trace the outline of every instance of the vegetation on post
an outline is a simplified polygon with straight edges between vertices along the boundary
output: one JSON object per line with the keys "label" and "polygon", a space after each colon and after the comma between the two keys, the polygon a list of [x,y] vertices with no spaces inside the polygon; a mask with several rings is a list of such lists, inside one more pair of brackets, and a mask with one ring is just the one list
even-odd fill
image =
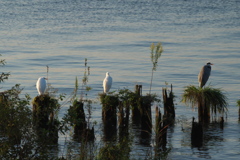
{"label": "vegetation on post", "polygon": [[227,102],[227,98],[221,89],[217,88],[218,89],[214,88],[208,86],[203,88],[196,87],[192,85],[186,87],[182,96],[182,102],[186,104],[190,104],[193,108],[194,107],[198,106],[198,117],[200,122],[207,121],[205,122],[209,122],[210,118],[210,113],[214,114],[214,115],[218,114],[216,113],[223,114],[227,112],[227,107],[228,103]]}
{"label": "vegetation on post", "polygon": [[239,101],[238,99],[237,104],[240,108],[240,100]]}
{"label": "vegetation on post", "polygon": [[124,140],[116,144],[114,143],[108,143],[104,145],[104,146],[100,148],[97,156],[96,159],[101,160],[107,160],[105,159],[112,160],[129,160],[130,158],[130,153],[131,149],[130,147],[132,143],[131,140],[128,139],[124,139]]}
{"label": "vegetation on post", "polygon": [[[88,81],[88,77],[90,74],[90,68],[87,64],[87,60],[85,57],[85,64],[84,62],[85,68],[84,75],[83,75],[81,88],[80,91],[80,96],[78,99],[78,92],[79,88],[78,79],[76,76],[75,82],[75,86],[71,100],[72,105],[68,110],[68,112],[63,118],[65,124],[69,124],[74,130],[74,139],[82,141],[82,140],[86,141],[90,141],[94,140],[95,136],[94,135],[94,130],[93,126],[90,125],[90,121],[92,113],[92,108],[91,103],[92,105],[92,100],[89,100],[87,97],[88,92],[91,90],[91,87],[87,86]],[[84,105],[85,103],[85,107],[87,110],[87,115],[89,116],[85,116]]]}
{"label": "vegetation on post", "polygon": [[152,70],[151,80],[149,94],[151,94],[151,90],[153,78],[153,72],[156,71],[158,63],[158,59],[159,59],[163,51],[163,48],[161,43],[159,42],[156,46],[153,42],[150,47],[151,53],[150,52],[151,56],[151,61],[153,65]]}
{"label": "vegetation on post", "polygon": [[51,97],[47,94],[43,95],[42,95],[35,97],[32,103],[33,107],[33,119],[36,131],[37,131],[38,137],[42,138],[49,139],[49,143],[55,143],[55,145],[58,141],[58,131],[60,126],[60,122],[58,119],[58,113],[60,108],[60,104],[58,103],[58,99]]}
{"label": "vegetation on post", "polygon": [[[10,73],[9,72],[5,73],[3,71],[0,75],[0,83],[5,81],[6,80],[7,80],[10,75]],[[4,59],[1,59],[0,61],[0,65],[1,67],[5,66],[6,62]],[[1,53],[0,55],[1,57]]]}
{"label": "vegetation on post", "polygon": [[240,120],[240,100],[237,101],[237,105],[239,108],[239,112],[238,110],[239,116],[239,122]]}

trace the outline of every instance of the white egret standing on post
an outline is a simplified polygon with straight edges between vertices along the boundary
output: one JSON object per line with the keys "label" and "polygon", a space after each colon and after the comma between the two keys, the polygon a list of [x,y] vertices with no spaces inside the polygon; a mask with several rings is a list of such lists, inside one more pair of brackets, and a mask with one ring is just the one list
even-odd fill
{"label": "white egret standing on post", "polygon": [[112,78],[109,73],[110,72],[106,72],[106,76],[104,80],[103,81],[103,85],[104,93],[107,93],[110,89],[112,85]]}
{"label": "white egret standing on post", "polygon": [[37,82],[36,85],[37,90],[39,94],[39,95],[43,95],[45,92],[47,86],[46,79],[48,79],[44,77],[40,77]]}
{"label": "white egret standing on post", "polygon": [[207,64],[203,66],[199,73],[198,77],[199,87],[201,88],[205,85],[209,78],[211,71],[211,65],[214,65],[210,62],[207,63]]}

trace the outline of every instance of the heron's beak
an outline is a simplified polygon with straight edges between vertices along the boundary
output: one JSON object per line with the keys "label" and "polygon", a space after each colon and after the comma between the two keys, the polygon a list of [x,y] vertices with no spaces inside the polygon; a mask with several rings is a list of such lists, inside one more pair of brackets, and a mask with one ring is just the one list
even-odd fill
{"label": "heron's beak", "polygon": [[48,80],[48,78],[45,78],[45,80]]}
{"label": "heron's beak", "polygon": [[210,65],[215,65],[211,63]]}

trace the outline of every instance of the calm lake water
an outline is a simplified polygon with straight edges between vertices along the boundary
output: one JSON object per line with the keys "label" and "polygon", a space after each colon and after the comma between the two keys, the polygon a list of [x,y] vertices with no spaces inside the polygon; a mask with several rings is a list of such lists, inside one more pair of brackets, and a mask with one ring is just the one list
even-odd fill
{"label": "calm lake water", "polygon": [[[90,0],[0,0],[0,36],[0,53],[8,64],[0,70],[6,72],[11,71],[11,76],[8,81],[0,84],[1,90],[5,90],[19,82],[24,89],[23,93],[29,93],[32,98],[37,96],[35,84],[39,76],[47,76],[45,65],[49,65],[49,82],[54,87],[59,89],[59,93],[66,93],[68,97],[73,92],[75,77],[82,78],[84,71],[84,59],[87,58],[91,73],[89,79],[88,85],[92,87],[88,98],[97,100],[98,93],[102,92],[102,82],[106,72],[110,72],[113,79],[112,91],[126,87],[132,90],[136,84],[142,84],[144,94],[149,91],[152,64],[150,60],[150,52],[149,48],[152,43],[162,42],[164,50],[158,64],[157,70],[154,74],[152,92],[161,95],[161,90],[165,83],[173,84],[173,89],[176,96],[176,125],[169,130],[167,147],[172,149],[167,158],[172,159],[239,159],[240,149],[240,125],[238,121],[238,108],[235,103],[239,99],[240,57],[240,0],[197,0]],[[213,125],[208,128],[205,137],[204,146],[200,148],[192,148],[190,141],[191,118],[197,115],[197,111],[181,103],[181,96],[186,85],[198,85],[197,76],[201,67],[208,61],[214,63],[208,83],[217,88],[222,88],[226,93],[229,100],[229,112],[223,130]],[[140,145],[136,138],[131,155],[144,159],[147,151],[152,148],[151,144],[147,146]],[[101,106],[98,102],[94,107],[92,120],[101,122]],[[70,105],[63,105],[59,117],[64,115]],[[61,137],[59,142],[61,147],[65,137]]]}

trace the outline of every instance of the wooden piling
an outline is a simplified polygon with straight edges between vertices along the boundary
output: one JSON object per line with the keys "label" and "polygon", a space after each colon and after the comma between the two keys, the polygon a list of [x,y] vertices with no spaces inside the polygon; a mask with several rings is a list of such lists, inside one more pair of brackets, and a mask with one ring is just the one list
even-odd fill
{"label": "wooden piling", "polygon": [[51,137],[51,142],[56,143],[58,142],[58,129],[59,121],[54,116],[54,112],[59,106],[57,105],[59,105],[56,99],[53,98],[46,94],[44,95],[40,95],[34,98],[33,103],[33,119],[35,126],[37,132],[39,136],[39,138],[42,138]]}
{"label": "wooden piling", "polygon": [[49,108],[48,110],[48,103],[50,99],[51,98],[47,95],[42,95],[38,96],[34,98],[33,107],[33,119],[37,128],[43,128],[48,129],[48,125],[47,125],[49,121],[49,117],[51,113],[50,110]]}
{"label": "wooden piling", "polygon": [[159,110],[157,106],[155,110],[156,114],[155,117],[155,121],[156,125],[155,123],[156,136],[155,140],[156,142],[156,146],[159,146],[160,145],[159,141],[160,142],[161,137],[160,133],[162,128],[162,124],[161,117],[162,116],[160,110],[160,108]]}
{"label": "wooden piling", "polygon": [[224,127],[224,117],[220,117],[220,128],[223,129]]}
{"label": "wooden piling", "polygon": [[141,112],[140,110],[141,114],[141,126],[143,130],[146,130],[151,133],[152,127],[152,121],[151,106],[151,96],[149,95],[145,96],[142,96],[141,99]]}
{"label": "wooden piling", "polygon": [[83,136],[85,129],[86,131],[87,124],[86,120],[83,105],[84,107],[84,103],[79,101],[75,101],[72,107],[72,108],[74,111],[76,115],[74,117],[75,121],[74,130],[74,138],[77,139],[81,139],[82,135]]}
{"label": "wooden piling", "polygon": [[119,104],[119,101],[117,96],[111,95],[101,94],[100,97],[102,105],[102,117],[104,128],[103,126],[104,136],[104,140],[108,141],[114,139],[112,138],[116,138],[117,128],[117,114],[116,109]]}
{"label": "wooden piling", "polygon": [[198,122],[194,122],[195,118],[193,117],[192,123],[191,138],[191,143],[193,147],[201,147],[203,142],[203,130],[202,123]]}
{"label": "wooden piling", "polygon": [[168,125],[167,125],[165,116],[164,115],[162,119],[162,116],[160,110],[157,106],[156,109],[156,125],[155,123],[156,135],[155,139],[156,143],[156,146],[159,147],[165,148],[167,143],[167,131]]}
{"label": "wooden piling", "polygon": [[127,127],[129,123],[130,108],[129,110],[130,106],[123,106],[123,103],[121,102],[119,102],[119,104],[118,111],[119,109],[118,116],[118,126],[121,128]]}
{"label": "wooden piling", "polygon": [[206,124],[210,122],[210,111],[209,107],[207,107],[206,103],[203,101],[204,102],[200,101],[198,103],[198,116],[199,122],[203,123],[207,123]]}
{"label": "wooden piling", "polygon": [[140,143],[144,145],[150,145],[152,129],[152,123],[151,106],[152,99],[151,95],[146,95],[148,96],[142,96],[139,100],[140,107],[141,119],[140,118],[141,126],[141,139]]}
{"label": "wooden piling", "polygon": [[128,132],[129,120],[130,111],[129,110],[130,107],[128,106],[123,106],[123,104],[121,101],[119,104],[118,120],[118,125],[119,133],[118,131],[119,136],[119,140],[122,141],[125,139],[123,138],[127,138],[129,134]]}
{"label": "wooden piling", "polygon": [[142,85],[135,85],[135,95],[136,95],[134,100],[134,104],[132,104],[132,118],[133,124],[138,125],[140,124],[141,116],[139,105],[141,103],[140,101],[142,94]]}
{"label": "wooden piling", "polygon": [[168,118],[174,119],[175,117],[175,110],[174,101],[174,97],[172,89],[172,83],[171,85],[171,89],[168,96],[167,91],[167,89],[165,88],[162,89],[162,93],[164,106],[164,115]]}
{"label": "wooden piling", "polygon": [[89,128],[88,127],[84,110],[84,103],[81,101],[76,100],[73,102],[73,106],[70,106],[69,110],[68,108],[69,121],[72,126],[73,126],[74,132],[73,136],[74,140],[79,141],[93,141],[95,138],[94,132],[94,128],[92,127],[91,129]]}
{"label": "wooden piling", "polygon": [[124,125],[124,107],[122,103],[123,102],[119,102],[119,111],[117,115],[118,115],[118,125],[119,127],[123,127]]}

